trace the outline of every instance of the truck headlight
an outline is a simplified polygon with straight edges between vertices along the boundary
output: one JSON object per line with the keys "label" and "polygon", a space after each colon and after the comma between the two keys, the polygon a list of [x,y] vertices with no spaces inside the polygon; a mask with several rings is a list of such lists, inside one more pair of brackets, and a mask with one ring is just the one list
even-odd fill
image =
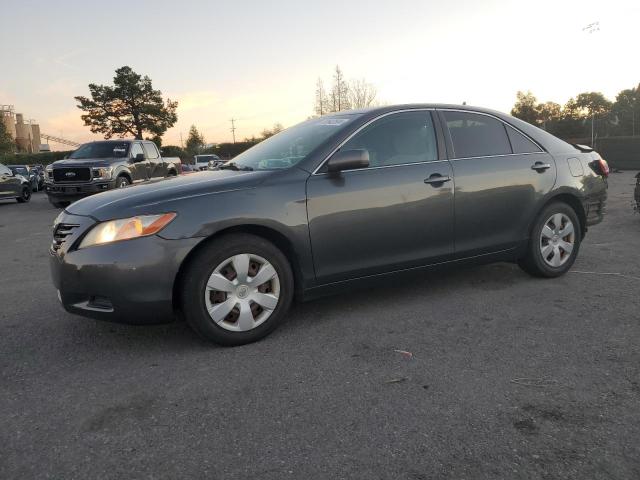
{"label": "truck headlight", "polygon": [[112,167],[101,167],[97,168],[93,168],[93,179],[96,180],[107,180],[111,179],[112,169]]}
{"label": "truck headlight", "polygon": [[45,174],[47,179],[52,179],[53,175],[53,168],[51,165],[47,165],[45,168]]}
{"label": "truck headlight", "polygon": [[176,213],[171,212],[162,214],[137,216],[129,218],[112,220],[100,223],[93,227],[80,243],[79,248],[85,248],[91,246],[100,245],[125,240],[149,236],[157,233],[165,227],[176,217]]}

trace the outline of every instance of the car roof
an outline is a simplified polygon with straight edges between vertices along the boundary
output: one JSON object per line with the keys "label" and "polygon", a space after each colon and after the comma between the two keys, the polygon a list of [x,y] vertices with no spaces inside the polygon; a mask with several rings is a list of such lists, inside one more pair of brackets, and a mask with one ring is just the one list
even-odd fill
{"label": "car roof", "polygon": [[577,150],[572,145],[537,127],[517,118],[503,112],[487,108],[475,106],[439,103],[416,103],[414,104],[401,104],[355,110],[343,111],[326,115],[329,116],[335,116],[351,114],[358,114],[361,122],[365,122],[383,114],[397,111],[419,109],[452,110],[467,111],[471,113],[477,113],[486,114],[497,118],[523,132],[545,148],[544,149],[550,153],[573,153]]}

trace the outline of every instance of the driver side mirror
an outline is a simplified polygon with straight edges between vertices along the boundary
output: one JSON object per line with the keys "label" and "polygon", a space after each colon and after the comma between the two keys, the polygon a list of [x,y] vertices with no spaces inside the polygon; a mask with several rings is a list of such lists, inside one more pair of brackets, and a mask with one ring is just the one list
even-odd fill
{"label": "driver side mirror", "polygon": [[145,160],[145,157],[143,153],[137,153],[133,158],[133,162],[136,163],[141,162]]}
{"label": "driver side mirror", "polygon": [[327,162],[327,166],[328,172],[337,172],[345,170],[364,168],[369,167],[369,152],[364,149],[356,149],[354,150],[337,151]]}

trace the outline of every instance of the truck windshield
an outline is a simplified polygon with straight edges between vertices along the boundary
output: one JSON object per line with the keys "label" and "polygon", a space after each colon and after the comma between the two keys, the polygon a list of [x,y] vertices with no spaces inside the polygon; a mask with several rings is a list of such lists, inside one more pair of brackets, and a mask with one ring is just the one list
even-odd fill
{"label": "truck windshield", "polygon": [[313,150],[332,135],[344,128],[359,116],[359,114],[339,114],[341,115],[326,116],[309,120],[287,129],[259,143],[236,157],[222,166],[221,169],[254,170],[272,170],[292,167],[303,159]]}
{"label": "truck windshield", "polygon": [[102,142],[93,142],[81,145],[76,151],[69,155],[69,159],[100,159],[126,157],[128,154],[129,146],[129,142],[117,142],[106,141]]}

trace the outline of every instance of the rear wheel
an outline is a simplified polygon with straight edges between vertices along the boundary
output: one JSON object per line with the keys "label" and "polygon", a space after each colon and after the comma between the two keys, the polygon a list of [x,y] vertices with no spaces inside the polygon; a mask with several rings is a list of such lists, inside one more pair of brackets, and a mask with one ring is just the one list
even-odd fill
{"label": "rear wheel", "polygon": [[31,195],[31,188],[28,186],[23,186],[20,196],[15,199],[20,203],[26,203],[30,201]]}
{"label": "rear wheel", "polygon": [[519,265],[527,272],[535,276],[551,278],[562,275],[570,269],[577,256],[581,241],[581,229],[580,222],[574,210],[567,204],[558,202],[551,204],[544,209],[537,218],[531,233],[527,254],[519,261]]}
{"label": "rear wheel", "polygon": [[292,301],[294,285],[292,270],[284,254],[275,246],[263,238],[246,234],[234,234],[217,239],[196,253],[186,266],[181,287],[181,304],[185,319],[196,332],[206,339],[222,345],[231,346],[240,345],[256,341],[271,333],[282,321]]}

